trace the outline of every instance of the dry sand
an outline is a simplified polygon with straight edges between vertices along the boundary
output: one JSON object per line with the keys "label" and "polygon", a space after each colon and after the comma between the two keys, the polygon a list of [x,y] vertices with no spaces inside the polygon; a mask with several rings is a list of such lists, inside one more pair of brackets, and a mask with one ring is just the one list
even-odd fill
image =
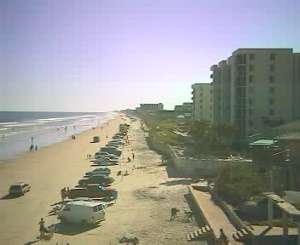
{"label": "dry sand", "polygon": [[[29,244],[68,244],[72,245],[99,244],[119,244],[117,239],[128,232],[137,236],[142,244],[200,244],[202,243],[186,242],[186,233],[197,229],[195,222],[188,222],[183,213],[183,209],[188,207],[184,197],[187,192],[186,184],[190,181],[183,179],[169,178],[166,171],[166,167],[160,165],[161,161],[160,155],[150,150],[146,144],[144,134],[140,127],[140,121],[132,122],[129,134],[130,144],[123,147],[120,165],[112,167],[112,175],[116,180],[112,187],[119,189],[119,196],[117,202],[106,210],[106,219],[98,227],[88,230],[83,230],[73,227],[59,224],[55,216],[47,216],[51,209],[50,205],[60,200],[60,189],[65,186],[74,186],[83,174],[90,169],[89,161],[85,159],[85,155],[94,153],[105,141],[98,144],[90,144],[89,142],[94,135],[99,135],[104,140],[106,135],[110,136],[117,130],[117,126],[121,121],[120,117],[111,122],[102,129],[93,130],[80,134],[75,141],[69,140],[43,148],[37,152],[25,154],[17,160],[0,163],[0,195],[4,196],[7,192],[8,187],[13,181],[22,180],[32,185],[32,190],[24,196],[14,199],[0,199],[0,244],[24,244],[30,242]],[[40,241],[36,239],[38,235],[38,222],[41,217],[45,217],[47,225],[57,224],[58,229],[51,241]],[[176,207],[181,210],[176,221],[169,222],[171,207]],[[116,178],[116,172],[120,170],[127,170],[130,175]],[[128,164],[126,158],[132,155],[132,149],[135,153],[135,160]]]}

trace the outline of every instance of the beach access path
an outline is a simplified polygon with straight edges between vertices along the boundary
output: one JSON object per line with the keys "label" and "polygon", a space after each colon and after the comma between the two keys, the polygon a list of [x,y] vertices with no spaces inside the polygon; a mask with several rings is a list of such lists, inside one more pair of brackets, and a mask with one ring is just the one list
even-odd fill
{"label": "beach access path", "polygon": [[[82,155],[94,153],[98,147],[91,149],[87,143],[83,143],[82,148],[68,149],[74,142],[66,143],[66,149],[60,154],[67,154],[68,158],[60,161],[61,165],[55,166],[64,174],[57,174],[47,175],[49,169],[41,171],[35,168],[36,172],[30,175],[37,179],[31,192],[19,199],[5,200],[6,204],[2,204],[0,199],[0,210],[7,209],[5,213],[1,212],[0,218],[6,222],[0,224],[1,231],[0,236],[0,244],[23,244],[30,241],[35,244],[82,245],[89,244],[110,245],[119,244],[118,239],[127,233],[131,233],[139,238],[140,244],[159,245],[206,244],[201,242],[187,242],[186,234],[199,228],[196,223],[188,221],[182,210],[189,208],[184,196],[188,191],[187,185],[191,183],[189,179],[171,178],[167,175],[166,166],[161,166],[161,156],[149,149],[143,132],[140,127],[140,120],[135,121],[131,123],[129,134],[130,144],[124,146],[120,161],[120,165],[111,167],[112,175],[116,180],[111,186],[119,191],[117,203],[106,209],[106,219],[96,228],[85,230],[69,227],[59,224],[55,216],[46,217],[46,224],[57,224],[58,230],[50,241],[37,241],[36,237],[38,233],[38,222],[40,217],[44,217],[50,209],[50,205],[60,199],[59,190],[64,186],[72,187],[85,172],[92,169]],[[48,168],[53,168],[50,163],[55,160],[59,161],[60,157],[54,154],[60,147],[51,145],[46,156]],[[178,217],[170,223],[170,210],[173,206],[180,210]],[[128,176],[119,176],[115,173],[119,171],[128,172]],[[48,197],[43,189],[50,188],[52,194]],[[132,150],[136,157],[132,162],[127,162],[128,157],[132,158]],[[52,184],[56,177],[60,179],[60,184]],[[34,156],[25,156],[28,161]],[[5,181],[6,185],[10,184],[11,179]],[[83,140],[87,142],[93,134]],[[6,192],[6,188],[0,190],[2,194]],[[117,122],[111,123],[111,127],[116,126]],[[80,168],[75,171],[71,166]],[[65,168],[63,162],[69,162]],[[14,209],[17,209],[16,214],[12,214]],[[12,173],[6,169],[6,174]],[[42,187],[36,187],[38,182]],[[9,206],[14,206],[13,211]],[[30,182],[30,178],[24,180]],[[56,150],[51,150],[53,146]]]}
{"label": "beach access path", "polygon": [[236,231],[236,229],[230,221],[226,215],[220,207],[216,204],[214,202],[211,198],[211,194],[210,193],[194,190],[192,188],[193,195],[198,205],[201,209],[210,226],[218,239],[220,235],[220,229],[223,229],[224,233],[225,233],[229,240],[229,244],[236,245],[240,244],[241,243],[235,241],[232,236]]}

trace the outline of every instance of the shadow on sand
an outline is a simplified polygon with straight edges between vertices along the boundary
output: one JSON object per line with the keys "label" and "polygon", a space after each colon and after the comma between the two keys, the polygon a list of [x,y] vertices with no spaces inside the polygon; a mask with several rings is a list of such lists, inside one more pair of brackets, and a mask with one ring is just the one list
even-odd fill
{"label": "shadow on sand", "polygon": [[161,183],[159,184],[162,185],[168,186],[181,185],[189,185],[194,182],[190,179],[175,179],[177,180],[172,180]]}
{"label": "shadow on sand", "polygon": [[68,235],[72,236],[75,235],[89,231],[98,227],[102,225],[100,224],[99,224],[92,226],[82,226],[69,224],[61,223],[57,223],[55,226],[55,233],[59,234]]}
{"label": "shadow on sand", "polygon": [[24,245],[30,245],[36,243],[40,241],[40,239],[37,239],[33,241],[26,242]]}
{"label": "shadow on sand", "polygon": [[15,199],[24,196],[22,195],[12,195],[8,194],[3,196],[2,195],[1,200]]}
{"label": "shadow on sand", "polygon": [[199,210],[197,206],[193,200],[191,194],[185,194],[184,197],[187,202],[188,205],[193,213],[193,217],[197,224],[201,227],[201,226],[205,225],[205,224],[202,219],[201,221],[201,216],[199,212]]}

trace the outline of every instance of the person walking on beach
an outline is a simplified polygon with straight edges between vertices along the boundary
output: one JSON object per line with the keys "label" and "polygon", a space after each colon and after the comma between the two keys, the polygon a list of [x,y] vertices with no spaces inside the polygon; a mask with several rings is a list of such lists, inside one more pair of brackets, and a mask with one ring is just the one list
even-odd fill
{"label": "person walking on beach", "polygon": [[132,152],[132,158],[134,161],[135,156],[134,152]]}
{"label": "person walking on beach", "polygon": [[229,241],[222,228],[220,230],[219,244],[222,245],[228,245]]}
{"label": "person walking on beach", "polygon": [[36,144],[35,146],[35,151],[39,150],[38,149],[38,146]]}

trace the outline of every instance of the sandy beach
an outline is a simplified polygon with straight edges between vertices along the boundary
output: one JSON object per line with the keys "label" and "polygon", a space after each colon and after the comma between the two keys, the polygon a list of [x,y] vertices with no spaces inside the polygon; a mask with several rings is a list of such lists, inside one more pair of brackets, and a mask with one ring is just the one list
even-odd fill
{"label": "sandy beach", "polygon": [[[129,132],[130,144],[123,147],[123,152],[121,156],[120,165],[112,167],[112,176],[117,180],[111,185],[119,191],[119,196],[116,204],[106,210],[106,219],[98,227],[88,230],[68,229],[60,225],[56,217],[48,215],[52,204],[60,200],[60,189],[65,186],[73,187],[86,171],[93,169],[86,158],[86,154],[93,154],[98,148],[106,143],[105,136],[111,137],[117,130],[122,119],[118,117],[102,127],[85,132],[77,136],[76,140],[69,140],[43,148],[37,152],[24,154],[18,159],[0,163],[0,176],[1,182],[0,195],[5,196],[11,183],[22,180],[31,184],[32,188],[30,192],[20,198],[0,200],[0,244],[68,244],[72,245],[97,244],[119,244],[118,239],[128,232],[137,236],[142,244],[194,244],[186,241],[186,234],[196,229],[198,224],[186,220],[183,210],[189,206],[184,197],[187,192],[186,185],[191,182],[185,179],[169,178],[166,167],[161,165],[161,156],[149,149],[146,143],[143,131],[141,130],[139,120],[132,122]],[[38,222],[41,217],[45,218],[47,225],[57,224],[58,229],[51,241],[41,241],[37,240],[38,232]],[[169,222],[171,206],[180,209],[179,217],[173,222]],[[94,135],[100,135],[102,141],[97,144],[89,143]],[[116,172],[120,170],[127,170],[128,176],[117,177]],[[132,149],[135,153],[135,161],[127,163],[126,158],[132,154]]]}

